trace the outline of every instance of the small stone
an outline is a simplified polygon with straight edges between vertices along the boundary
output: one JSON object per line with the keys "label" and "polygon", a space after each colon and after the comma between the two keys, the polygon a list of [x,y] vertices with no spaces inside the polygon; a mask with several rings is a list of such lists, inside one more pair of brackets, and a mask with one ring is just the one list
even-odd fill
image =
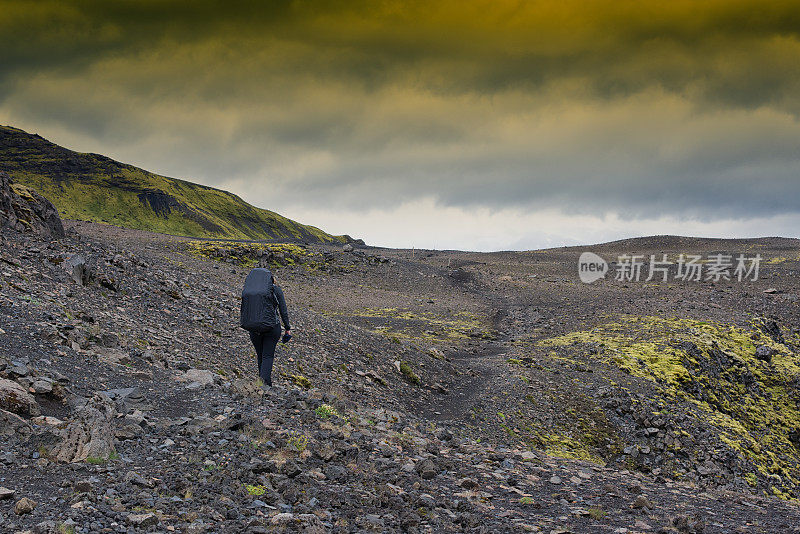
{"label": "small stone", "polygon": [[293,478],[297,476],[302,473],[302,471],[295,461],[289,460],[283,465],[281,470],[283,474],[290,478]]}
{"label": "small stone", "polygon": [[31,421],[34,424],[41,426],[56,426],[60,425],[64,422],[57,418],[50,416],[38,416],[32,418]]}
{"label": "small stone", "polygon": [[88,493],[94,491],[94,484],[89,480],[76,481],[73,488],[76,493]]}
{"label": "small stone", "polygon": [[16,493],[16,491],[4,487],[0,487],[0,500],[6,500],[10,499],[14,497]]}
{"label": "small stone", "polygon": [[643,495],[639,495],[634,501],[631,506],[632,508],[637,509],[644,509],[642,508],[653,509],[653,504]]}
{"label": "small stone", "polygon": [[760,345],[756,350],[756,357],[760,360],[770,363],[775,352],[771,347],[764,345]]}
{"label": "small stone", "polygon": [[53,386],[52,382],[45,380],[35,380],[31,386],[34,391],[34,393],[39,394],[48,394],[53,392]]}
{"label": "small stone", "polygon": [[20,515],[28,514],[32,512],[38,503],[26,497],[24,497],[16,503],[14,510],[15,514]]}
{"label": "small stone", "polygon": [[367,514],[365,517],[366,522],[374,529],[383,527],[384,523],[380,516],[376,514]]}
{"label": "small stone", "polygon": [[470,478],[462,478],[456,483],[461,487],[467,489],[473,489],[479,486],[477,480]]}
{"label": "small stone", "polygon": [[283,524],[284,525],[289,523],[293,521],[294,516],[292,513],[286,512],[277,514],[271,518],[271,523],[274,525],[279,525]]}
{"label": "small stone", "polygon": [[130,471],[124,476],[124,481],[136,486],[150,488],[154,487],[154,483],[152,481],[148,480],[143,477],[138,473],[134,471]]}
{"label": "small stone", "polygon": [[558,476],[557,475],[553,475],[549,480],[550,483],[555,484],[560,484],[562,483],[562,479]]}
{"label": "small stone", "polygon": [[115,348],[120,345],[120,341],[118,336],[113,333],[108,332],[101,334],[101,343],[104,347],[109,348]]}
{"label": "small stone", "polygon": [[47,520],[39,523],[35,526],[33,530],[33,534],[52,534],[65,532],[59,528],[56,522],[52,520]]}
{"label": "small stone", "polygon": [[189,369],[181,376],[181,380],[191,383],[186,388],[193,389],[197,389],[212,385],[214,383],[216,375],[212,371],[197,369]]}
{"label": "small stone", "polygon": [[436,466],[433,461],[429,459],[425,459],[417,463],[415,467],[416,472],[424,479],[428,480],[434,478],[438,473]]}
{"label": "small stone", "polygon": [[689,530],[689,521],[687,517],[683,515],[679,515],[674,517],[672,521],[673,525],[680,531],[685,532]]}
{"label": "small stone", "polygon": [[144,528],[148,528],[157,525],[159,522],[159,518],[155,514],[151,513],[147,513],[145,514],[129,514],[127,517],[128,522],[133,525],[139,527]]}

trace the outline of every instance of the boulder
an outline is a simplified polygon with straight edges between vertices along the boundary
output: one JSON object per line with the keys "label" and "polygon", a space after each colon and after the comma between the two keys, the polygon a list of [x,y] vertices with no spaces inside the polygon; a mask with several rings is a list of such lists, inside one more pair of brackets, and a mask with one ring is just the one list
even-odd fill
{"label": "boulder", "polygon": [[53,204],[31,188],[15,183],[7,173],[0,171],[0,228],[12,228],[18,231],[30,231],[46,237],[60,238],[65,235],[63,225],[56,209]]}
{"label": "boulder", "polygon": [[38,503],[26,497],[22,497],[16,504],[14,510],[15,514],[20,515],[28,514],[32,512]]}
{"label": "boulder", "polygon": [[773,356],[775,352],[771,347],[764,345],[760,345],[756,350],[756,357],[760,360],[764,361],[768,363],[771,362]]}
{"label": "boulder", "polygon": [[432,460],[428,459],[424,459],[416,464],[415,471],[424,479],[428,480],[434,478],[438,473],[438,469]]}
{"label": "boulder", "polygon": [[[777,343],[784,343],[785,341],[784,337],[778,324],[773,320],[763,319],[759,325],[761,330]],[[772,291],[768,290],[766,291],[774,292],[778,292],[778,290],[772,289]]]}
{"label": "boulder", "polygon": [[36,380],[32,383],[31,387],[36,394],[49,394],[53,392],[53,381],[46,378],[41,378]]}
{"label": "boulder", "polygon": [[215,380],[216,376],[212,371],[197,369],[190,369],[180,376],[180,380],[190,383],[187,387],[192,389],[205,387],[213,384]]}
{"label": "boulder", "polygon": [[0,436],[10,436],[15,435],[24,439],[30,436],[32,432],[30,424],[16,414],[0,409]]}
{"label": "boulder", "polygon": [[40,409],[33,396],[28,393],[21,385],[13,381],[6,379],[0,379],[0,409],[9,411],[18,414],[25,414],[35,416],[41,414]]}
{"label": "boulder", "polygon": [[63,263],[63,267],[74,282],[79,285],[87,285],[91,278],[91,271],[87,265],[85,257],[79,254],[73,254],[66,259]]}
{"label": "boulder", "polygon": [[50,456],[54,461],[65,462],[77,462],[84,461],[88,458],[107,458],[115,451],[113,442],[114,438],[114,432],[112,426],[112,419],[116,413],[112,402],[103,396],[95,395],[78,413],[75,419],[69,422],[62,428],[56,429],[57,434],[61,437],[61,441],[50,451]]}

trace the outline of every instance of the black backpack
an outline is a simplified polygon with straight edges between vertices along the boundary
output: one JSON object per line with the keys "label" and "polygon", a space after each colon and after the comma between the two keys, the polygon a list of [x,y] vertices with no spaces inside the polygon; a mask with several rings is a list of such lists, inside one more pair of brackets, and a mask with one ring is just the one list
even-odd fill
{"label": "black backpack", "polygon": [[242,294],[240,322],[240,326],[244,329],[255,332],[264,332],[278,326],[277,310],[272,275],[270,271],[264,268],[254,268],[246,278]]}

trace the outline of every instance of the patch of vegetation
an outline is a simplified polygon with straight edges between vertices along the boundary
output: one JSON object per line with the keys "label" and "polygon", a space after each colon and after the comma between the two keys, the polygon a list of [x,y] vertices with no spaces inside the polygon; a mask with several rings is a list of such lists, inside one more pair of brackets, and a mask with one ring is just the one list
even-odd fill
{"label": "patch of vegetation", "polygon": [[800,254],[789,256],[776,256],[768,259],[765,263],[768,264],[777,264],[796,261],[800,261]]}
{"label": "patch of vegetation", "polygon": [[310,379],[300,374],[295,374],[283,373],[283,376],[289,380],[296,385],[305,389],[310,389],[312,386]]}
{"label": "patch of vegetation", "polygon": [[259,422],[257,423],[249,424],[242,429],[242,433],[249,438],[249,442],[253,449],[258,449],[272,440],[272,434]]}
{"label": "patch of vegetation", "polygon": [[403,376],[410,382],[416,385],[420,385],[421,381],[419,377],[408,362],[404,361],[400,363],[400,371]]}
{"label": "patch of vegetation", "polygon": [[600,520],[606,517],[607,512],[597,507],[592,507],[587,510],[589,517],[595,520]]}
{"label": "patch of vegetation", "polygon": [[570,459],[576,459],[588,461],[601,465],[605,465],[605,460],[592,450],[588,444],[565,433],[561,434],[544,431],[538,431],[535,436],[539,444],[538,448],[542,449],[546,454],[555,458]]}
{"label": "patch of vegetation", "polygon": [[252,496],[263,496],[266,492],[266,487],[262,485],[254,485],[246,484],[245,488],[248,494]]}
{"label": "patch of vegetation", "polygon": [[246,243],[231,241],[191,241],[187,243],[186,248],[187,252],[196,257],[211,260],[231,263],[246,267],[255,267],[263,257],[271,267],[300,264],[313,267],[323,263],[317,256],[309,251],[305,247],[291,243]]}
{"label": "patch of vegetation", "polygon": [[323,404],[317,407],[315,411],[316,415],[322,419],[327,419],[333,416],[339,417],[338,411],[332,406],[328,404]]}
{"label": "patch of vegetation", "polygon": [[[529,404],[538,405],[537,398],[529,394],[524,397],[525,402],[512,413],[497,412],[496,416],[499,426],[515,440],[521,440],[531,448],[541,450],[551,457],[569,459],[578,459],[606,466],[607,459],[614,458],[621,452],[624,446],[615,426],[608,419],[604,410],[592,399],[583,395],[570,397],[568,405],[562,406],[562,417],[546,423],[531,418],[528,409]],[[561,406],[564,399],[554,393],[551,402]]]}
{"label": "patch of vegetation", "polygon": [[[618,367],[630,375],[652,381],[667,398],[686,401],[694,408],[695,416],[716,429],[718,439],[754,466],[754,472],[746,480],[752,486],[756,486],[759,478],[776,486],[782,494],[796,497],[800,484],[800,453],[798,449],[796,433],[800,427],[800,397],[796,385],[800,380],[800,365],[793,339],[781,344],[763,332],[764,320],[756,319],[747,327],[683,318],[673,318],[624,316],[589,330],[574,332],[539,342],[543,347],[589,347],[589,356]],[[756,349],[763,345],[772,351],[771,359],[757,358]]]}
{"label": "patch of vegetation", "polygon": [[287,447],[298,452],[303,452],[306,448],[309,442],[309,438],[303,434],[298,432],[292,431],[287,439]]}
{"label": "patch of vegetation", "polygon": [[[488,339],[494,338],[484,320],[471,313],[462,311],[454,314],[450,317],[446,317],[432,313],[413,311],[408,309],[390,308],[367,308],[354,312],[351,316],[369,319],[380,318],[388,319],[386,324],[374,329],[398,344],[402,339],[437,341],[443,337],[452,340],[473,337]],[[437,349],[428,353],[438,359],[443,359],[444,355]]]}
{"label": "patch of vegetation", "polygon": [[89,464],[94,465],[99,465],[104,464],[108,462],[120,459],[122,457],[116,452],[111,452],[108,457],[96,456],[88,456],[85,461]]}

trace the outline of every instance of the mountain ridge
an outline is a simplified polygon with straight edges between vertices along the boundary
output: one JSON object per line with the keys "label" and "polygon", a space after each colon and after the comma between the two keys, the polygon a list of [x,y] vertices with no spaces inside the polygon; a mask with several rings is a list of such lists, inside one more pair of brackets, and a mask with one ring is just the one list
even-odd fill
{"label": "mountain ridge", "polygon": [[299,223],[270,210],[252,206],[231,192],[181,179],[162,176],[100,154],[76,152],[51,142],[41,136],[13,127],[0,125],[0,170],[7,172],[19,183],[35,189],[54,204],[64,218],[106,223],[129,228],[190,237],[256,240],[284,240],[320,243],[343,243],[355,241],[348,235],[334,236],[316,227]]}

